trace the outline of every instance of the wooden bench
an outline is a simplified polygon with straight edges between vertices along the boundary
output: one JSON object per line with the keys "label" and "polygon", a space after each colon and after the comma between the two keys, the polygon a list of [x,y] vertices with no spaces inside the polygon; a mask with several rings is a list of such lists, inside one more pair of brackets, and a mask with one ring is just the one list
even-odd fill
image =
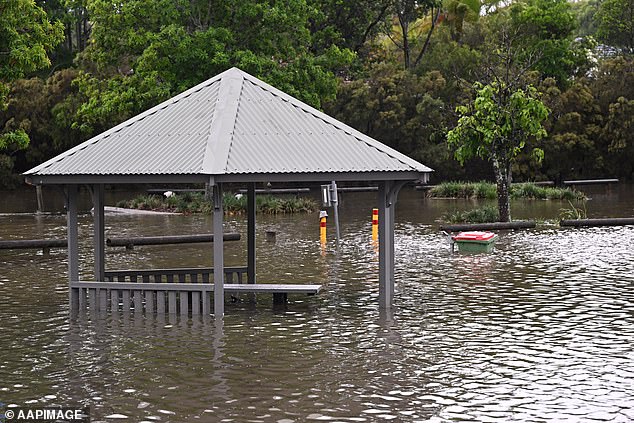
{"label": "wooden bench", "polygon": [[[71,295],[71,300],[76,308],[84,308],[88,305],[93,310],[104,310],[118,311],[121,304],[124,311],[133,310],[137,313],[142,311],[162,313],[199,314],[205,310],[210,310],[210,298],[209,293],[214,293],[214,285],[210,283],[157,283],[76,281],[70,283]],[[315,295],[321,290],[321,285],[275,284],[224,284],[225,293],[271,293],[276,304],[286,302],[288,293]]]}

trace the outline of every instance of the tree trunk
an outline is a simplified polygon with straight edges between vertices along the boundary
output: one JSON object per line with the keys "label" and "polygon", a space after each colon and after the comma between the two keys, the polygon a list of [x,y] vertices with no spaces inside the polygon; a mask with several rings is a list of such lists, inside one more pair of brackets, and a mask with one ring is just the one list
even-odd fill
{"label": "tree trunk", "polygon": [[510,161],[494,159],[493,162],[496,180],[498,201],[499,222],[511,222],[510,199],[510,195],[509,195],[511,176]]}
{"label": "tree trunk", "polygon": [[398,18],[401,29],[403,39],[402,44],[403,53],[404,57],[404,67],[407,71],[410,67],[410,48],[409,44],[408,31],[409,23],[406,17],[399,13]]}

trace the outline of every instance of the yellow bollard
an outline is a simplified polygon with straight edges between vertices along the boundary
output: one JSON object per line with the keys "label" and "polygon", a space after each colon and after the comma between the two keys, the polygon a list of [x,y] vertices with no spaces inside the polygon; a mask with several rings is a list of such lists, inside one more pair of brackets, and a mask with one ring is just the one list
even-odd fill
{"label": "yellow bollard", "polygon": [[372,211],[372,238],[373,242],[378,240],[378,208],[374,208]]}
{"label": "yellow bollard", "polygon": [[326,232],[327,214],[325,211],[321,211],[320,214],[320,241],[322,244],[326,244],[327,240]]}

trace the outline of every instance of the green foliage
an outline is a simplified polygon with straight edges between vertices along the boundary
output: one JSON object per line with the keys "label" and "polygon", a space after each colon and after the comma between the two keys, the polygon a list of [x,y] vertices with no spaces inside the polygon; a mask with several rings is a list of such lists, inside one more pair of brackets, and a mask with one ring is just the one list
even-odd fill
{"label": "green foliage", "polygon": [[626,53],[634,53],[634,0],[604,0],[600,5],[595,17],[595,19],[598,24],[597,37],[608,45],[621,48]]}
{"label": "green foliage", "polygon": [[429,192],[429,197],[440,198],[469,198],[492,199],[497,198],[496,188],[494,184],[482,181],[480,182],[474,182],[448,181],[434,186]]}
{"label": "green foliage", "polygon": [[601,0],[583,0],[570,3],[571,11],[575,17],[575,21],[579,24],[574,34],[579,37],[595,36],[597,32],[596,13],[601,3]]}
{"label": "green foliage", "polygon": [[567,188],[546,187],[527,182],[529,183],[524,183],[512,184],[510,191],[511,198],[518,199],[538,199],[561,200],[583,200],[587,198],[582,192]]}
{"label": "green foliage", "polygon": [[[51,23],[43,9],[37,6],[33,0],[12,0],[4,3],[0,6],[0,83],[3,84],[22,77],[26,74],[50,65],[50,61],[47,52],[53,49],[62,39],[62,27],[60,23]],[[6,100],[5,96],[0,96],[0,111],[6,107]],[[7,93],[6,87],[2,93]]]}
{"label": "green foliage", "polygon": [[326,105],[326,111],[342,121],[388,145],[442,172],[450,173],[445,162],[452,160],[444,145],[445,134],[453,114],[448,103],[458,88],[454,86],[448,86],[446,77],[438,71],[431,71],[419,76],[412,72],[401,69],[396,65],[383,63],[372,66],[364,77],[340,85],[336,101]]}
{"label": "green foliage", "polygon": [[537,70],[545,77],[553,77],[560,83],[566,82],[573,73],[586,59],[585,52],[577,48],[577,44],[573,43],[572,35],[578,25],[572,12],[570,3],[565,0],[526,0],[515,3],[511,6],[511,24],[517,34],[520,48],[519,53],[523,60],[533,62],[532,67]]}
{"label": "green foliage", "polygon": [[461,116],[456,127],[447,134],[449,146],[455,148],[455,156],[462,164],[466,160],[475,156],[497,162],[502,166],[504,161],[510,162],[524,147],[528,138],[533,137],[539,140],[547,134],[542,125],[548,114],[548,109],[538,98],[537,90],[531,86],[513,91],[508,87],[500,83],[496,82],[486,85],[477,82],[474,86],[476,92],[476,97],[473,102],[467,105],[457,107],[457,111]]}
{"label": "green foliage", "polygon": [[337,86],[333,72],[349,65],[355,57],[350,51],[333,46],[321,50],[318,55],[310,53],[311,35],[308,29],[309,8],[303,0],[280,2],[273,0],[263,2],[226,0],[209,9],[204,2],[190,2],[167,0],[130,0],[116,7],[110,1],[98,0],[89,3],[93,30],[93,42],[82,55],[81,59],[87,71],[76,80],[83,104],[78,108],[73,126],[88,136],[104,130],[184,90],[233,66],[237,66],[301,100],[319,108],[322,102],[334,98]]}
{"label": "green foliage", "polygon": [[[206,199],[202,193],[188,192],[181,194],[177,194],[167,198],[161,195],[144,195],[125,201],[118,202],[117,207],[159,211],[169,211],[179,213],[199,213],[208,214],[212,212],[213,208],[212,202]],[[317,203],[309,198],[281,198],[270,196],[256,196],[256,212],[266,214],[309,213],[317,211]],[[247,212],[247,196],[237,196],[227,192],[223,196],[223,206],[226,214],[241,214]]]}
{"label": "green foliage", "polygon": [[312,36],[312,50],[317,53],[328,49],[333,45],[343,49],[348,49],[357,53],[362,52],[368,41],[379,32],[389,17],[388,10],[391,2],[379,2],[371,0],[308,0],[307,3],[310,9],[309,18],[310,29]]}
{"label": "green foliage", "polygon": [[576,207],[569,199],[568,203],[570,208],[564,208],[560,209],[559,216],[559,220],[573,220],[586,219],[587,217],[586,204],[585,200],[582,204],[582,207]]}
{"label": "green foliage", "polygon": [[[43,9],[37,6],[33,0],[11,0],[0,5],[0,113],[6,111],[9,105],[8,96],[10,92],[9,83],[30,73],[50,65],[50,60],[47,54],[56,44],[62,40],[62,26],[58,23],[51,23]],[[29,138],[24,125],[13,125],[12,119],[0,122],[0,172],[3,176],[2,181],[9,179],[3,175],[10,175],[14,164],[13,155],[16,151],[26,149],[29,144]]]}
{"label": "green foliage", "polygon": [[[449,181],[434,186],[429,192],[429,196],[435,198],[457,198],[480,199],[497,199],[497,189],[495,184],[483,181],[479,182],[471,182]],[[510,197],[514,199],[538,199],[561,200],[583,200],[587,197],[581,192],[568,188],[561,188],[542,186],[528,182],[513,184],[510,187]]]}
{"label": "green foliage", "polygon": [[454,224],[461,223],[489,223],[498,221],[499,217],[498,211],[493,205],[487,205],[482,207],[465,211],[457,211],[445,213],[441,218],[445,222]]}

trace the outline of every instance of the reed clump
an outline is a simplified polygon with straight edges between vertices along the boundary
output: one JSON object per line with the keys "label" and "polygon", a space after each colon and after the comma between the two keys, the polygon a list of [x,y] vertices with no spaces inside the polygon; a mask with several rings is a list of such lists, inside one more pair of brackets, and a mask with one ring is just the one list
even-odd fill
{"label": "reed clump", "polygon": [[[168,197],[157,194],[151,194],[141,195],[132,199],[118,202],[117,207],[157,211],[164,211],[188,214],[209,214],[213,209],[213,203],[201,193],[191,192],[186,192],[181,194],[174,194]],[[311,198],[297,197],[281,198],[268,195],[256,197],[256,212],[266,214],[309,213],[314,212],[318,207],[317,202]],[[242,214],[247,212],[247,197],[239,194],[223,193],[223,207],[226,214]]]}
{"label": "reed clump", "polygon": [[[457,198],[480,199],[497,199],[497,193],[496,185],[492,183],[483,181],[477,182],[472,182],[450,181],[451,182],[444,182],[432,188],[429,192],[429,196],[435,198]],[[554,200],[581,201],[586,199],[585,193],[569,188],[564,188],[541,186],[530,182],[522,183],[512,184],[510,188],[510,197],[513,199],[543,199]]]}
{"label": "reed clump", "polygon": [[497,222],[499,219],[499,214],[497,208],[491,205],[487,205],[482,207],[464,211],[456,211],[448,212],[442,215],[442,220],[448,223],[456,224],[457,223],[486,223]]}

